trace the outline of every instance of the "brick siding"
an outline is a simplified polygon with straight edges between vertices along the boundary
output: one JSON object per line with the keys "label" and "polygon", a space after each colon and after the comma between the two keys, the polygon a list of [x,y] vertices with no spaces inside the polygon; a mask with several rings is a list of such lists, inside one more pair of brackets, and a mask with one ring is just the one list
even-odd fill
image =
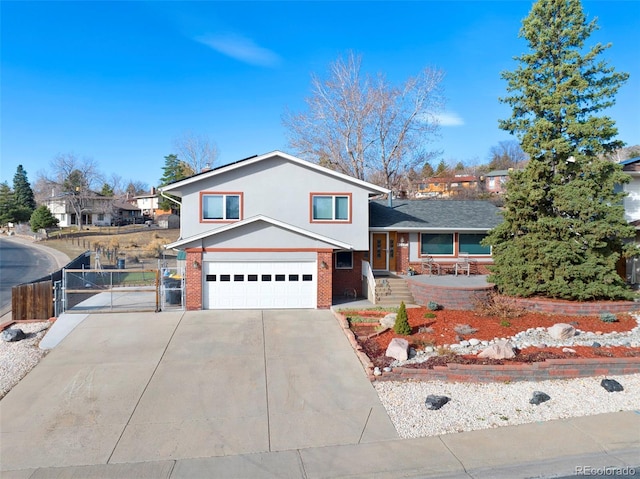
{"label": "brick siding", "polygon": [[[186,310],[190,311],[201,310],[203,305],[202,290],[202,268],[203,264],[202,259],[202,251],[199,249],[189,249],[185,252],[187,253],[186,261],[185,296]],[[199,267],[194,267],[194,262],[198,263]]]}
{"label": "brick siding", "polygon": [[332,303],[332,291],[333,255],[331,250],[326,251],[322,250],[317,252],[317,309],[327,309],[331,307]]}
{"label": "brick siding", "polygon": [[334,297],[342,297],[346,294],[351,294],[355,290],[357,297],[362,296],[362,261],[364,258],[365,252],[353,252],[353,268],[349,269],[336,269],[334,264],[333,276],[332,278],[333,282],[332,293]]}

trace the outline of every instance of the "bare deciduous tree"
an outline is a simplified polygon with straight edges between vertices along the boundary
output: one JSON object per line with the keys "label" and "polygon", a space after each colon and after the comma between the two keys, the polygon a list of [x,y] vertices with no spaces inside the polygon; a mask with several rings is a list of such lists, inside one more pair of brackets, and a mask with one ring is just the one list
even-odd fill
{"label": "bare deciduous tree", "polygon": [[216,144],[205,135],[199,135],[191,132],[187,132],[175,139],[173,145],[178,156],[194,173],[198,173],[208,168],[212,168],[217,160],[218,156],[218,149]]}
{"label": "bare deciduous tree", "polygon": [[444,75],[442,71],[427,67],[417,76],[408,79],[402,87],[394,87],[380,74],[374,78],[361,75],[361,58],[350,52],[346,60],[342,58],[331,64],[327,80],[312,74],[312,95],[306,99],[308,111],[299,113],[286,112],[282,121],[289,131],[290,146],[302,157],[360,179],[376,178],[389,188],[393,188],[399,176],[418,164],[422,164],[436,154],[426,152],[425,145],[438,133],[438,115],[441,111],[444,103],[440,85]]}
{"label": "bare deciduous tree", "polygon": [[492,170],[498,170],[503,169],[523,167],[528,158],[518,142],[514,140],[507,141],[502,141],[496,146],[491,147],[490,152],[490,162],[488,166]]}

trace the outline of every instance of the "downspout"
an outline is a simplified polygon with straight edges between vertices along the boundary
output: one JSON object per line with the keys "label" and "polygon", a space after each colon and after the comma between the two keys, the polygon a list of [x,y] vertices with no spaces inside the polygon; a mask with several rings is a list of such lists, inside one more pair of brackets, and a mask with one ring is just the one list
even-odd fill
{"label": "downspout", "polygon": [[166,199],[173,202],[181,207],[181,203],[178,201],[174,199],[169,196],[167,196],[163,193],[165,192],[161,190],[160,193],[161,196]]}

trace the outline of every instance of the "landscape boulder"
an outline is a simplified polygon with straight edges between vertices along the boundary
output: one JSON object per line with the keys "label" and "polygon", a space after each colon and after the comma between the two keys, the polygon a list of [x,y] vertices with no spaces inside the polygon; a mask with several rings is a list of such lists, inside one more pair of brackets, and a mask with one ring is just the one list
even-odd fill
{"label": "landscape boulder", "polygon": [[624,390],[623,386],[618,382],[616,380],[610,379],[604,379],[601,381],[601,385],[606,391],[611,392],[619,392]]}
{"label": "landscape boulder", "polygon": [[551,399],[550,396],[543,392],[539,391],[534,391],[532,397],[529,402],[534,405],[538,405]]}
{"label": "landscape boulder", "polygon": [[428,395],[425,401],[426,406],[430,410],[438,410],[448,402],[450,401],[450,398],[446,396],[434,395]]}
{"label": "landscape boulder", "polygon": [[389,328],[393,328],[395,324],[397,316],[397,314],[395,313],[390,313],[380,319],[380,323],[382,327]]}
{"label": "landscape boulder", "polygon": [[515,357],[514,347],[509,341],[505,340],[506,341],[499,341],[491,345],[482,351],[477,355],[478,358],[493,359],[509,359]]}
{"label": "landscape boulder", "polygon": [[576,330],[572,325],[564,323],[558,323],[546,329],[551,337],[556,340],[565,340],[574,337],[576,334]]}
{"label": "landscape boulder", "polygon": [[408,359],[409,343],[407,340],[400,338],[393,338],[389,344],[386,351],[385,356],[393,358],[399,361],[405,361]]}
{"label": "landscape boulder", "polygon": [[13,329],[7,329],[2,332],[1,337],[3,341],[8,342],[13,342],[22,340],[26,338],[25,332],[18,328]]}

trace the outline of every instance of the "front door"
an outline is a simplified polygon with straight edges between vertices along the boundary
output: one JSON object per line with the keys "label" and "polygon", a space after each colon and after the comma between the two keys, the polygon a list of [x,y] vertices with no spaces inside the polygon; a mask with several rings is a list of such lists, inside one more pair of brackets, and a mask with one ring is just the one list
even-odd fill
{"label": "front door", "polygon": [[388,252],[387,243],[387,233],[372,233],[372,252],[371,250],[372,257],[372,269],[377,270],[387,270],[388,268],[387,256]]}

